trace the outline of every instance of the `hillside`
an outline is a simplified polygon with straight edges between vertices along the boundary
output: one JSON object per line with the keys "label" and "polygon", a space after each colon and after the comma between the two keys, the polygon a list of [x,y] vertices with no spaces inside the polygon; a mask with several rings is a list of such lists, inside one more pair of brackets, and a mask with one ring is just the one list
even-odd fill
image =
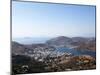
{"label": "hillside", "polygon": [[79,49],[85,49],[94,50],[95,52],[96,48],[96,39],[95,38],[91,38],[79,37],[73,37],[71,38],[63,36],[58,36],[60,37],[53,38],[47,41],[46,43],[49,45],[57,47],[65,47]]}

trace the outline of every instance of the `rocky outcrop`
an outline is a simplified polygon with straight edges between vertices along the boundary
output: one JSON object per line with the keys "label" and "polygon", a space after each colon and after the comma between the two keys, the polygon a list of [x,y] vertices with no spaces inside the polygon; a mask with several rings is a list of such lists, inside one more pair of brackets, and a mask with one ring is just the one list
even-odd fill
{"label": "rocky outcrop", "polygon": [[81,70],[94,69],[96,68],[96,62],[95,58],[92,57],[88,55],[83,55],[81,56],[77,56],[67,57],[63,57],[63,56],[58,59],[55,61],[49,66],[48,65],[48,69],[50,69],[52,71],[63,71],[76,70]]}

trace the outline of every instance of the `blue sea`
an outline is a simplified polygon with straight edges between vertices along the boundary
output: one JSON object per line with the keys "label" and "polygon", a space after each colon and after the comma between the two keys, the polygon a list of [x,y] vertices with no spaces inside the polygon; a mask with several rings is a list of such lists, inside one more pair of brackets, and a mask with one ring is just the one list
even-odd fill
{"label": "blue sea", "polygon": [[15,41],[21,44],[33,44],[44,43],[51,38],[47,37],[26,37],[24,38],[13,38],[13,41]]}
{"label": "blue sea", "polygon": [[56,49],[58,50],[56,51],[62,52],[66,52],[70,53],[75,56],[84,55],[89,55],[93,57],[96,57],[96,52],[95,51],[87,50],[79,50],[67,48],[61,47]]}

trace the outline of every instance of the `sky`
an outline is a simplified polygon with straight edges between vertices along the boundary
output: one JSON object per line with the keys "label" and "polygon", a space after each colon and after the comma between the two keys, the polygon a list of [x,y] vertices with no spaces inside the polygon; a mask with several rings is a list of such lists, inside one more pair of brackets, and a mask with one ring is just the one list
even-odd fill
{"label": "sky", "polygon": [[50,37],[63,36],[74,37],[78,36],[89,37],[94,37],[95,35],[95,6],[78,5],[62,4],[58,4],[44,3],[28,2],[23,2],[13,1],[12,4],[12,38],[29,37]]}

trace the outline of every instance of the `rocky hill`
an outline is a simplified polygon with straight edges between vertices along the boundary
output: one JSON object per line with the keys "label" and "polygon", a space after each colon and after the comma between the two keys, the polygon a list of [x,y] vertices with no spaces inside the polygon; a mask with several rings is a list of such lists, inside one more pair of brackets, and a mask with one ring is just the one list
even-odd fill
{"label": "rocky hill", "polygon": [[80,49],[84,49],[97,50],[95,49],[96,45],[96,39],[95,38],[91,38],[79,37],[73,37],[71,38],[63,36],[58,36],[60,37],[53,38],[47,41],[46,43],[49,45],[57,47],[64,47],[71,48]]}
{"label": "rocky hill", "polygon": [[25,54],[26,51],[30,49],[27,48],[23,45],[13,41],[12,44],[12,54],[17,55],[21,55]]}

